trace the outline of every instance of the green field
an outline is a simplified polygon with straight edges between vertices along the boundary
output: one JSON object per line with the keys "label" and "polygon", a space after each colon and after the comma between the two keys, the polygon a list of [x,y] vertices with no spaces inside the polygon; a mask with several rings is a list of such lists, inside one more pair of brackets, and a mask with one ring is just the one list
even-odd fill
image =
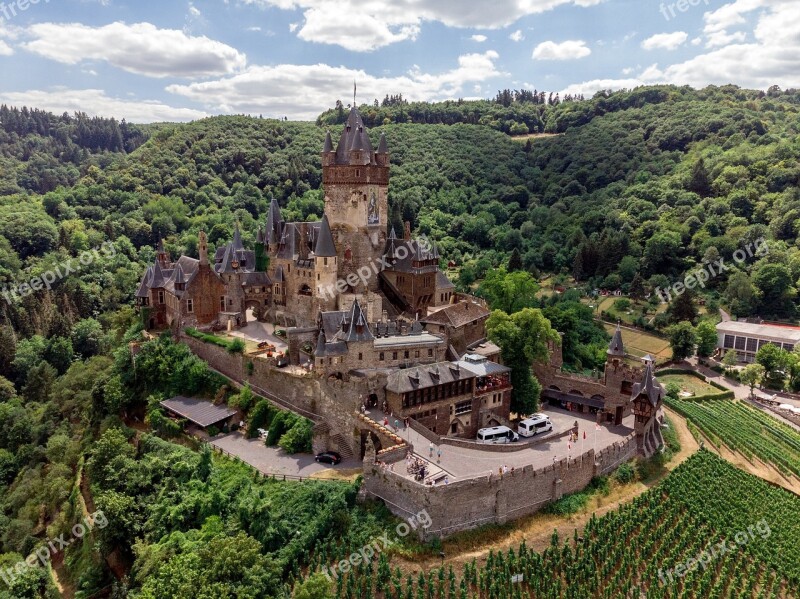
{"label": "green field", "polygon": [[[668,341],[647,333],[631,329],[625,328],[622,331],[622,337],[626,352],[638,357],[643,357],[648,354],[655,358],[657,363],[662,363],[668,361],[672,355],[671,349]],[[608,323],[604,323],[604,327],[609,334],[613,334],[617,326]]]}
{"label": "green field", "polygon": [[708,395],[721,393],[721,390],[714,387],[703,380],[695,376],[679,374],[669,374],[667,375],[659,375],[658,380],[666,387],[669,383],[674,383],[678,385],[682,391],[690,392],[694,396]]}

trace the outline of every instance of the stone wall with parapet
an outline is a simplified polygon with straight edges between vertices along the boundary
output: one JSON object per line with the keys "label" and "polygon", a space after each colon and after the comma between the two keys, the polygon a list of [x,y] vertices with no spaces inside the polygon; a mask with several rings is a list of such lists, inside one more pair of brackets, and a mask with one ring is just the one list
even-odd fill
{"label": "stone wall with parapet", "polygon": [[635,456],[636,450],[635,434],[596,454],[593,449],[579,456],[537,469],[527,466],[501,476],[494,474],[433,486],[423,485],[387,468],[375,464],[374,457],[368,455],[364,462],[364,496],[382,500],[393,513],[403,518],[426,509],[434,524],[424,533],[429,537],[447,537],[457,532],[489,524],[501,524],[536,512],[567,494],[579,491],[586,487],[594,476],[608,472]]}

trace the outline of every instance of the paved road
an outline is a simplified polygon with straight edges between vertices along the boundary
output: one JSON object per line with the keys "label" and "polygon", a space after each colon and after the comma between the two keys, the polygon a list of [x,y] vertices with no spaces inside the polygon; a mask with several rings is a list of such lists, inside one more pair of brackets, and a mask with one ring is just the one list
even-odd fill
{"label": "paved road", "polygon": [[[219,436],[210,441],[211,444],[239,458],[265,474],[286,475],[307,477],[315,473],[333,467],[328,465],[317,463],[312,455],[308,454],[289,455],[279,448],[265,446],[263,441],[259,439],[246,439],[241,433],[235,432],[223,436]],[[359,468],[360,462],[352,459],[344,461],[334,468]]]}
{"label": "paved road", "polygon": [[[577,456],[595,446],[597,452],[622,439],[633,431],[634,417],[629,415],[620,427],[602,427],[595,433],[594,416],[584,415],[555,408],[545,410],[553,422],[555,434],[571,428],[576,419],[579,423],[580,438],[577,444],[570,444],[566,437],[557,439],[519,451],[504,453],[495,453],[477,448],[473,449],[443,444],[434,446],[432,461],[430,457],[430,441],[409,428],[404,430],[401,424],[398,434],[413,444],[416,456],[432,463],[434,470],[439,468],[449,475],[450,480],[465,479],[488,475],[490,470],[497,476],[498,469],[504,465],[518,469],[527,465],[532,465],[537,468],[552,464],[554,459],[558,460],[571,456]],[[383,415],[374,410],[370,415],[378,422],[383,422]],[[395,471],[405,473],[405,463],[401,462],[395,465]],[[441,461],[437,457],[439,448],[442,452]],[[584,430],[587,436],[586,441],[582,438]]]}

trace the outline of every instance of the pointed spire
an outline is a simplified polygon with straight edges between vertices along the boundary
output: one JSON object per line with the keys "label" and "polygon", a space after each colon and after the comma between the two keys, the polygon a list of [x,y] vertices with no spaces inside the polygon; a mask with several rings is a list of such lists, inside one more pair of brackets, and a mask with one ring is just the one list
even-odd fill
{"label": "pointed spire", "polygon": [[386,138],[384,133],[382,131],[380,138],[379,144],[377,152],[379,154],[387,154],[388,152],[388,148]]}
{"label": "pointed spire", "polygon": [[328,153],[333,152],[332,139],[330,132],[331,131],[327,131],[323,150],[323,153]]}
{"label": "pointed spire", "polygon": [[152,278],[150,284],[150,288],[162,288],[166,281],[160,262],[156,260],[152,268]]}
{"label": "pointed spire", "polygon": [[242,242],[240,230],[238,221],[236,221],[235,228],[233,238],[232,246],[234,250],[238,251],[244,249],[243,242]]}
{"label": "pointed spire", "polygon": [[393,225],[390,231],[389,238],[390,239],[397,239],[396,231]]}
{"label": "pointed spire", "polygon": [[315,256],[320,257],[333,257],[337,255],[335,246],[327,215],[324,215],[321,222],[314,250]]}
{"label": "pointed spire", "polygon": [[665,394],[663,386],[657,381],[652,364],[648,362],[645,366],[642,382],[633,385],[631,399],[635,400],[643,394],[646,394],[648,399],[652,406],[656,407]]}
{"label": "pointed spire", "polygon": [[275,198],[272,197],[268,213],[266,227],[266,242],[271,244],[279,242],[280,236],[280,224],[282,220],[279,204]]}
{"label": "pointed spire", "polygon": [[179,285],[185,285],[187,281],[182,267],[179,262],[173,272],[172,277],[173,282],[176,286]]}
{"label": "pointed spire", "polygon": [[149,265],[143,276],[139,287],[136,293],[136,298],[145,298],[149,297],[150,287],[153,275],[153,267]]}
{"label": "pointed spire", "polygon": [[314,353],[315,357],[324,357],[325,355],[326,337],[325,332],[323,327],[320,327],[315,354]]}
{"label": "pointed spire", "polygon": [[161,237],[158,242],[157,248],[157,252],[161,254],[165,253],[165,249],[164,245],[163,240]]}
{"label": "pointed spire", "polygon": [[624,357],[624,347],[622,339],[620,323],[618,321],[617,327],[608,348],[607,353],[609,356],[613,356]]}

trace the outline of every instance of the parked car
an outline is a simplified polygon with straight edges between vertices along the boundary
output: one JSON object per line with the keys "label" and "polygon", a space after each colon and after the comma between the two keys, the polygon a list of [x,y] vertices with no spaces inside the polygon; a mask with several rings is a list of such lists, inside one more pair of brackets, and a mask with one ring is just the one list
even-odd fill
{"label": "parked car", "polygon": [[323,452],[315,456],[315,460],[320,463],[325,463],[333,465],[339,464],[342,460],[341,456],[338,452],[329,451],[327,452]]}

